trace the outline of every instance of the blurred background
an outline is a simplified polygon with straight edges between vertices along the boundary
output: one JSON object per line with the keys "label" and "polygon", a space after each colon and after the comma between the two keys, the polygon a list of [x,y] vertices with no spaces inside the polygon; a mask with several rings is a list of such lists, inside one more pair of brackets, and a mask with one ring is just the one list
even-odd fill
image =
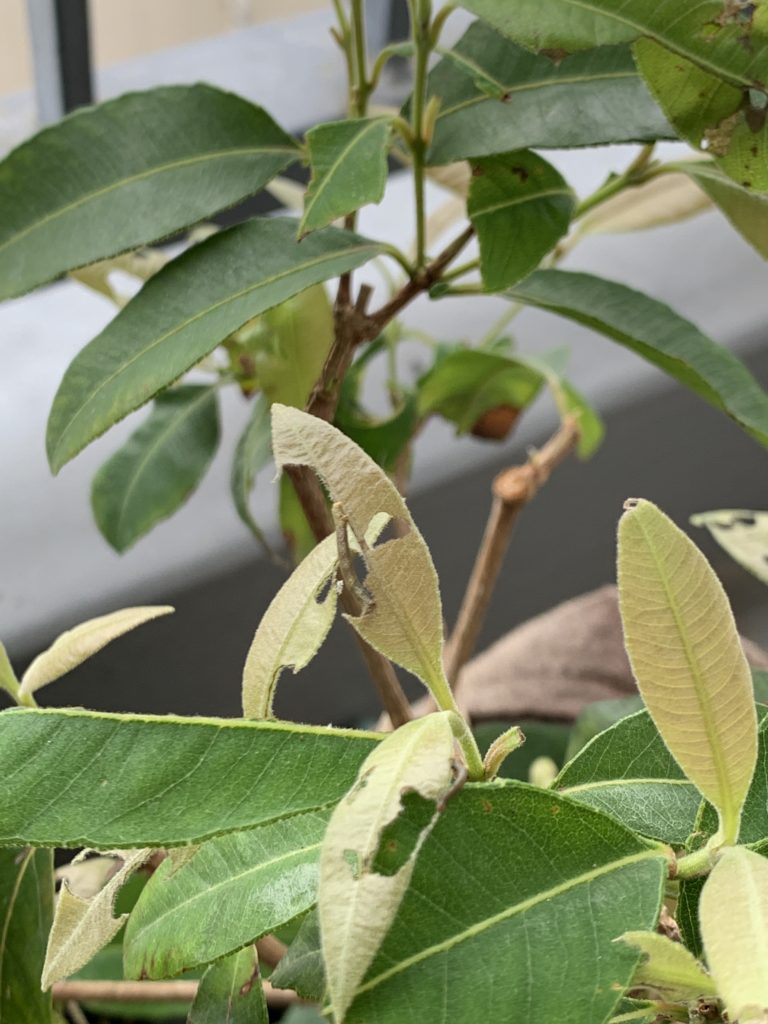
{"label": "blurred background", "polygon": [[[46,692],[46,701],[112,710],[238,715],[240,672],[255,626],[285,575],[262,557],[232,508],[228,490],[229,457],[250,410],[236,394],[225,401],[221,452],[201,487],[182,510],[121,557],[112,552],[94,527],[89,506],[90,478],[137,424],[131,416],[52,479],[44,456],[45,421],[67,363],[115,314],[107,300],[65,280],[0,307],[2,379],[0,394],[0,633],[18,670],[59,632],[84,618],[133,603],[171,603],[178,612],[127,636]],[[2,0],[0,7],[0,154],[76,106],[159,84],[208,81],[262,104],[283,127],[295,133],[345,113],[345,73],[329,32],[332,6],[324,0]],[[694,512],[723,507],[765,508],[765,453],[735,425],[631,353],[572,324],[529,310],[514,323],[520,348],[531,353],[570,345],[572,381],[603,413],[608,430],[602,448],[589,463],[566,463],[521,518],[483,635],[481,647],[531,616],[614,578],[614,525],[627,495],[652,498],[683,525]],[[768,385],[768,279],[763,261],[715,212],[681,224],[640,233],[590,238],[568,260],[566,266],[605,274],[664,300],[742,356],[761,382]],[[554,409],[542,397],[503,445],[456,437],[446,424],[432,423],[417,442],[411,509],[432,550],[442,584],[446,618],[453,621],[489,508],[489,483],[501,468],[525,458],[527,447],[543,443],[556,424]],[[306,721],[353,723],[376,715],[376,699],[350,639],[339,625],[316,662],[299,677],[285,676],[278,692],[277,713]],[[433,302],[422,298],[407,311],[408,322],[445,341],[477,340],[501,314],[504,300],[451,298]],[[730,593],[742,633],[768,645],[768,592],[697,531],[695,538],[712,559]],[[359,231],[409,247],[412,193],[407,175],[394,169],[385,202],[362,211]],[[632,146],[548,154],[582,196],[631,159]],[[372,51],[405,34],[408,19],[399,0],[375,0],[368,5]],[[275,490],[269,470],[258,479],[253,505],[258,521],[276,538]],[[393,64],[375,99],[382,104],[398,104],[408,90],[408,66]],[[460,36],[468,20],[460,11],[448,21],[448,39]],[[247,209],[268,210],[277,204],[259,196]],[[446,197],[435,184],[427,197],[434,208]],[[381,288],[375,270],[364,268],[359,277]],[[405,352],[417,372],[421,350]]]}

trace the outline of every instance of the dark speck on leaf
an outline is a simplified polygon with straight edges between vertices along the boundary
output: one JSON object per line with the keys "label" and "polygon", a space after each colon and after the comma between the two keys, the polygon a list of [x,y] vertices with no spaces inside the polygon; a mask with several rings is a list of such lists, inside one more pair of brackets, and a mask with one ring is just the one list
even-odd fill
{"label": "dark speck on leaf", "polygon": [[521,182],[525,182],[528,179],[529,175],[528,171],[524,167],[518,166],[514,166],[510,168],[511,172],[519,178]]}

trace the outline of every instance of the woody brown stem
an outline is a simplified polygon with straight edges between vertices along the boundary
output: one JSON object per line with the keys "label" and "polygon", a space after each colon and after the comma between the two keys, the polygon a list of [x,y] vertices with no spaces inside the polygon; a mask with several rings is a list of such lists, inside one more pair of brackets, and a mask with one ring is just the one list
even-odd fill
{"label": "woody brown stem", "polygon": [[515,523],[524,506],[533,499],[553,471],[575,447],[579,438],[578,424],[574,418],[567,416],[558,430],[542,448],[534,453],[526,464],[509,468],[497,475],[492,486],[492,506],[481,543],[465,593],[454,630],[446,646],[445,657],[446,675],[450,685],[454,687],[460,672],[475,648],[500,571]]}
{"label": "woody brown stem", "polygon": [[[151,1002],[171,1002],[192,1003],[197,993],[199,985],[198,981],[104,981],[71,980],[58,982],[53,986],[52,993],[54,1001],[84,1003],[96,1001],[130,1003]],[[292,990],[274,989],[266,979],[262,984],[267,1002],[270,1006],[281,1007],[300,1001],[298,995]]]}

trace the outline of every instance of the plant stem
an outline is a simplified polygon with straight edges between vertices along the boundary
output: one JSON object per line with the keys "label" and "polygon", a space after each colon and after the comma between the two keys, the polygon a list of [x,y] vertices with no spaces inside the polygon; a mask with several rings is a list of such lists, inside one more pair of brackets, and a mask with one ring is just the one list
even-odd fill
{"label": "plant stem", "polygon": [[577,204],[572,217],[574,221],[582,217],[594,208],[628,187],[634,187],[642,184],[656,173],[651,161],[654,148],[653,144],[648,144],[643,147],[638,155],[623,172],[612,177],[602,186],[589,196]]}
{"label": "plant stem", "polygon": [[541,449],[533,454],[525,465],[512,467],[500,473],[492,484],[493,499],[490,514],[454,629],[445,650],[445,669],[449,686],[453,688],[464,665],[474,650],[504,558],[515,522],[523,507],[533,499],[553,471],[575,447],[579,438],[578,424],[573,417],[567,417],[558,430]]}
{"label": "plant stem", "polygon": [[457,278],[465,275],[479,268],[480,263],[479,259],[472,259],[457,266],[442,276],[442,281],[452,281]]}
{"label": "plant stem", "polygon": [[444,673],[440,671],[429,680],[429,689],[439,709],[443,711],[453,711],[460,725],[457,732],[456,738],[462,750],[466,761],[468,777],[470,781],[482,781],[486,777],[485,766],[476,741],[466,720],[459,709],[448,681]]}
{"label": "plant stem", "polygon": [[[198,981],[105,981],[69,980],[55,983],[52,990],[54,1000],[62,1002],[73,1001],[77,1002],[104,1001],[127,1003],[151,1002],[182,1002],[191,1003],[195,998],[199,985]],[[262,982],[266,999],[269,1005],[275,1007],[285,1006],[301,1001],[293,990],[285,990],[273,988],[267,979]]]}
{"label": "plant stem", "polygon": [[366,113],[370,86],[367,73],[367,49],[365,25],[364,0],[351,0],[352,30],[355,75],[354,80],[354,89],[352,96],[354,111],[357,117],[365,117]]}
{"label": "plant stem", "polygon": [[429,0],[409,0],[412,36],[415,49],[415,60],[414,83],[411,105],[411,121],[413,137],[410,146],[412,154],[415,196],[416,238],[416,264],[418,268],[423,267],[426,261],[425,181],[424,166],[427,143],[425,136],[425,109],[428,62],[431,46],[430,17],[431,12]]}

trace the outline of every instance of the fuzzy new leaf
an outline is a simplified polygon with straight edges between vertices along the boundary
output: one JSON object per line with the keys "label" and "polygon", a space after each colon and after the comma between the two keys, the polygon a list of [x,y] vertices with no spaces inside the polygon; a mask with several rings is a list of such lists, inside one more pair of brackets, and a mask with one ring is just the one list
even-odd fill
{"label": "fuzzy new leaf", "polygon": [[724,509],[693,515],[690,520],[691,524],[698,527],[706,527],[712,536],[733,559],[763,582],[768,584],[768,512],[737,509]]}
{"label": "fuzzy new leaf", "polygon": [[61,677],[91,657],[112,641],[146,622],[174,611],[171,606],[145,606],[128,608],[89,620],[61,634],[48,649],[36,657],[24,673],[21,683],[21,695],[28,695]]}
{"label": "fuzzy new leaf", "polygon": [[641,951],[645,955],[635,973],[631,986],[650,989],[667,1002],[687,1001],[716,994],[715,984],[695,958],[683,945],[655,932],[630,931],[623,934],[617,940]]}
{"label": "fuzzy new leaf", "polygon": [[[113,916],[116,896],[128,877],[147,861],[152,852],[149,848],[124,853],[116,852],[119,867],[113,876],[96,895],[83,896],[74,890],[66,880],[62,883],[48,944],[42,979],[43,988],[47,989],[57,981],[71,976],[91,959],[98,951],[113,939],[129,915]],[[86,859],[91,851],[87,850],[78,855],[77,862]]]}
{"label": "fuzzy new leaf", "polygon": [[752,779],[757,755],[757,724],[750,671],[744,655],[725,592],[705,558],[685,534],[651,502],[635,498],[628,502],[619,526],[618,549],[619,598],[626,645],[639,690],[667,746],[688,777],[720,815],[720,843],[737,841],[742,807]]}
{"label": "fuzzy new leaf", "polygon": [[724,851],[704,885],[699,902],[699,917],[706,958],[720,995],[725,1001],[730,1020],[745,1024],[763,1024],[768,1017],[768,860],[742,846]]}
{"label": "fuzzy new leaf", "polygon": [[[361,548],[368,572],[364,582],[373,599],[359,617],[346,617],[367,642],[386,656],[420,677],[427,684],[440,686],[443,681],[442,656],[443,634],[441,605],[436,572],[426,545],[412,520],[404,501],[385,473],[357,446],[338,430],[322,420],[295,409],[276,404],[273,408],[273,449],[277,466],[302,465],[312,468],[325,483],[333,501],[339,503]],[[402,521],[409,527],[405,536],[371,549],[365,539],[366,531],[378,512]]]}
{"label": "fuzzy new leaf", "polygon": [[333,813],[322,847],[318,903],[323,953],[332,1008],[337,1022],[341,1021],[395,916],[407,888],[420,847],[437,819],[441,804],[452,784],[454,743],[450,712],[441,712],[407,724],[385,739],[362,765],[358,780]]}

